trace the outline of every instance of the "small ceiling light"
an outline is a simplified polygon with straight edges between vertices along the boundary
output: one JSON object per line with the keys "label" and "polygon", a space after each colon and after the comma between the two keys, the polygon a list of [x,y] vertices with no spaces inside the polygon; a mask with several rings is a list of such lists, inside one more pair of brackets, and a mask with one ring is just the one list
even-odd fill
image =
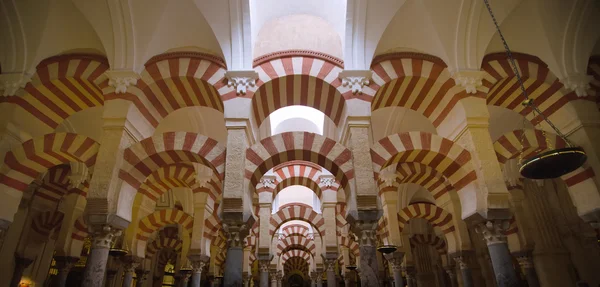
{"label": "small ceiling light", "polygon": [[377,246],[377,250],[383,254],[389,254],[395,252],[397,249],[397,247],[393,245],[383,245],[378,247]]}
{"label": "small ceiling light", "polygon": [[[540,110],[533,100],[529,97],[517,67],[511,51],[501,31],[489,4],[489,0],[484,0],[485,4],[503,44],[511,67],[520,86],[521,91],[524,98],[523,105],[531,108],[534,115],[537,114],[551,127],[558,136],[564,140],[566,144],[566,148],[554,149],[548,145],[549,150],[520,160],[519,165],[520,165],[519,172],[523,177],[531,179],[549,179],[556,178],[574,171],[582,166],[588,158],[585,152],[581,147],[574,146],[546,116]],[[522,133],[521,144],[526,134]]]}

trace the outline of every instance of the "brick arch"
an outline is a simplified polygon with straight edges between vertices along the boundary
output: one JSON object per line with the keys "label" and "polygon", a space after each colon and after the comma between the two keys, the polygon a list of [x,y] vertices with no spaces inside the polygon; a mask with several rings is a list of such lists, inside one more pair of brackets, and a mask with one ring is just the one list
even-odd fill
{"label": "brick arch", "polygon": [[69,185],[70,181],[69,177],[71,174],[71,169],[69,164],[62,164],[53,167],[48,170],[34,196],[47,200],[53,203],[58,203],[64,196],[75,193],[85,197],[87,196],[87,191],[89,187],[89,182],[87,181],[83,182],[82,186],[71,188]]}
{"label": "brick arch", "polygon": [[157,263],[157,264],[160,268],[164,268],[165,265],[170,262],[174,265],[177,258],[177,253],[176,253],[172,250],[168,249],[164,249],[159,252]]}
{"label": "brick arch", "polygon": [[4,164],[0,173],[0,183],[10,189],[21,191],[25,191],[29,185],[38,175],[55,166],[71,162],[82,162],[88,167],[92,167],[95,163],[99,147],[99,144],[92,139],[84,136],[71,133],[52,133],[26,141],[21,145],[14,148],[5,155]]}
{"label": "brick arch", "polygon": [[300,160],[307,161],[318,164],[332,173],[341,184],[342,187],[346,187],[349,182],[354,180],[354,172],[351,153],[349,149],[331,139],[313,133],[303,132],[286,132],[269,137],[264,139],[247,149],[246,154],[246,161],[245,178],[249,180],[252,187],[256,186],[260,178],[269,170],[275,166],[284,162],[294,160]]}
{"label": "brick arch", "polygon": [[[537,57],[530,55],[518,53],[512,53],[515,59],[526,89],[530,97],[546,117],[550,116],[555,112],[566,105],[571,101],[579,99],[574,92],[564,92],[564,86],[550,70],[547,65]],[[489,90],[486,104],[505,108],[516,112],[524,116],[535,125],[539,123],[544,119],[539,114],[534,116],[530,107],[526,107],[522,105],[523,98],[513,70],[510,65],[505,53],[495,53],[484,56],[482,66],[482,70],[486,72],[483,83]]]}
{"label": "brick arch", "polygon": [[398,226],[401,233],[405,226],[411,218],[421,218],[425,219],[434,226],[439,227],[444,234],[455,231],[454,225],[452,221],[452,215],[443,209],[432,204],[426,203],[414,203],[401,210],[398,214]]}
{"label": "brick arch", "polygon": [[312,257],[310,253],[303,250],[295,249],[291,249],[284,253],[282,253],[280,259],[283,264],[289,259],[295,257],[299,257],[307,261],[309,263]]}
{"label": "brick arch", "polygon": [[359,247],[358,243],[351,239],[350,237],[339,234],[338,238],[340,242],[340,245],[348,248],[354,256],[359,256]]}
{"label": "brick arch", "polygon": [[137,239],[143,241],[147,241],[152,233],[164,226],[172,224],[179,224],[186,232],[191,233],[193,225],[193,216],[190,215],[180,210],[176,209],[163,209],[154,212],[143,218],[139,222],[137,231],[136,236]]}
{"label": "brick arch", "polygon": [[198,52],[173,52],[155,56],[147,62],[135,86],[130,86],[126,93],[115,93],[111,90],[105,91],[107,99],[123,99],[133,102],[145,119],[154,127],[158,126],[159,122],[172,112],[185,107],[200,106],[210,108],[223,112],[224,106],[220,95],[233,91],[226,84],[225,74],[226,68],[224,61],[216,56]]}
{"label": "brick arch", "polygon": [[336,88],[321,79],[306,75],[290,75],[273,79],[261,85],[252,98],[252,106],[253,116],[259,127],[267,117],[278,109],[294,105],[300,105],[314,108],[322,112],[334,122],[338,126],[346,109],[346,103],[344,98]]}
{"label": "brick arch", "polygon": [[283,266],[285,276],[290,276],[290,275],[298,272],[301,273],[304,278],[308,278],[309,266],[309,261],[304,259],[305,258],[297,257],[292,257],[288,259],[282,264]]}
{"label": "brick arch", "polygon": [[509,160],[517,157],[521,154],[523,158],[528,158],[551,149],[566,147],[566,142],[559,136],[548,132],[537,130],[528,129],[526,130],[516,130],[505,134],[495,141],[493,145],[499,162],[502,164]]}
{"label": "brick arch", "polygon": [[321,170],[307,165],[299,164],[294,165],[290,165],[274,170],[275,180],[274,196],[287,187],[294,185],[301,185],[307,187],[312,190],[320,197],[322,193],[322,189],[320,183]]}
{"label": "brick arch", "polygon": [[72,232],[71,237],[73,240],[79,241],[83,241],[89,236],[87,223],[84,215],[82,215],[75,221],[74,226],[74,228]]}
{"label": "brick arch", "polygon": [[316,246],[313,240],[309,239],[308,238],[303,236],[294,235],[292,236],[288,236],[278,242],[277,247],[277,253],[280,254],[285,250],[294,246],[304,246],[310,253],[314,255],[316,251]]}
{"label": "brick arch", "polygon": [[411,236],[409,240],[411,245],[412,246],[420,244],[426,245],[430,245],[434,247],[438,253],[438,254],[443,255],[447,254],[447,246],[445,240],[442,238],[432,234],[413,234],[415,235]]}
{"label": "brick arch", "polygon": [[306,226],[298,224],[292,224],[282,228],[281,233],[282,233],[284,237],[292,236],[293,235],[297,235],[305,237],[308,237],[311,232],[309,230]]}
{"label": "brick arch", "polygon": [[166,133],[147,138],[125,149],[123,164],[119,173],[119,177],[132,187],[137,190],[151,173],[164,166],[176,163],[185,162],[198,162],[211,168],[221,179],[223,178],[225,157],[225,146],[213,139],[199,134],[188,132],[168,132]]}
{"label": "brick arch", "polygon": [[102,56],[83,54],[69,54],[48,58],[40,62],[36,68],[36,72],[20,94],[20,90],[15,96],[1,97],[0,103],[9,103],[17,105],[37,119],[43,124],[53,129],[59,126],[66,118],[75,113],[93,107],[103,106],[104,98],[101,88],[108,86],[108,81],[104,73],[109,67],[107,59]]}
{"label": "brick arch", "polygon": [[387,186],[386,182],[380,179],[379,178],[380,194],[387,191],[397,191],[397,189],[400,184],[411,183],[416,184],[424,188],[430,192],[435,200],[439,199],[450,191],[454,189],[445,177],[445,176],[431,167],[417,162],[404,162],[396,165],[396,173],[397,177],[395,180],[396,182],[391,186]]}
{"label": "brick arch", "polygon": [[270,222],[269,233],[272,236],[279,227],[286,222],[293,220],[302,220],[307,222],[312,225],[314,229],[322,235],[323,233],[322,228],[324,224],[324,219],[321,215],[317,213],[309,206],[305,205],[301,205],[296,203],[296,204],[283,207],[277,212],[271,216]]}
{"label": "brick arch", "polygon": [[192,165],[184,163],[176,163],[170,165],[164,166],[151,173],[141,185],[138,192],[156,202],[160,196],[169,190],[176,187],[186,187],[191,188],[194,193],[201,192],[207,193],[214,201],[221,193],[220,180],[215,176],[208,182],[202,185],[198,184],[196,181],[196,171]]}
{"label": "brick arch", "polygon": [[34,231],[40,235],[42,239],[46,239],[54,229],[59,228],[65,215],[61,212],[55,211],[47,211],[37,214],[32,222],[31,227]]}
{"label": "brick arch", "polygon": [[222,226],[217,213],[217,208],[215,207],[212,215],[207,217],[205,220],[205,230],[203,236],[206,239],[213,240],[215,239],[215,235],[218,235],[220,230]]}
{"label": "brick arch", "polygon": [[183,242],[179,237],[178,232],[178,227],[167,227],[162,230],[159,233],[155,240],[154,240],[149,244],[147,246],[146,253],[150,258],[154,256],[159,250],[164,249],[171,249],[175,252],[178,253],[182,252]]}
{"label": "brick arch", "polygon": [[[377,92],[374,97],[371,107],[372,111],[388,107],[404,107],[419,112],[429,119],[436,128],[440,125],[460,99],[469,96],[462,87],[456,84],[443,60],[434,56],[410,52],[401,52],[382,55],[375,58],[371,67],[373,71],[373,79]],[[484,96],[482,92],[474,96]]]}
{"label": "brick arch", "polygon": [[392,164],[400,162],[417,162],[429,166],[445,176],[452,185],[458,190],[468,185],[476,180],[477,176],[474,170],[470,152],[451,140],[432,134],[424,132],[404,132],[406,133],[394,134],[382,139],[373,146],[371,153],[374,165],[374,172],[378,175],[382,169]]}

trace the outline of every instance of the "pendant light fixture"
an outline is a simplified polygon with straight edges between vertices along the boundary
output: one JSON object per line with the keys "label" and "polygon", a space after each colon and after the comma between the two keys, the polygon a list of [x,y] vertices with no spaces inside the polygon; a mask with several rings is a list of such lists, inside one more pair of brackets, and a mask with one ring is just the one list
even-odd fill
{"label": "pendant light fixture", "polygon": [[[549,151],[544,152],[525,159],[520,158],[519,166],[520,164],[519,172],[523,177],[531,179],[547,179],[556,178],[576,170],[582,166],[588,158],[585,152],[581,147],[574,146],[546,116],[540,110],[533,100],[529,96],[526,90],[512,54],[492,11],[488,0],[483,0],[503,44],[511,67],[519,84],[524,100],[522,104],[527,107],[531,108],[534,115],[537,114],[552,128],[557,135],[565,141],[567,147],[558,149],[554,149],[548,145]],[[526,134],[522,133],[521,144]]]}

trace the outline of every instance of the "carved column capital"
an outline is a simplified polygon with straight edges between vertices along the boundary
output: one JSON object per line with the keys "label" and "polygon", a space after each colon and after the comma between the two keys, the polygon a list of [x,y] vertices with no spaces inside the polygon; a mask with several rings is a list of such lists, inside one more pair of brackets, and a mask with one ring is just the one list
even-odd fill
{"label": "carved column capital", "polygon": [[591,95],[591,86],[590,84],[593,78],[591,75],[570,75],[560,80],[564,85],[565,89],[572,91],[579,97],[585,97]]}
{"label": "carved column capital", "polygon": [[345,70],[339,73],[339,77],[342,82],[342,86],[349,88],[353,94],[362,94],[363,87],[370,85],[370,80],[372,76],[372,72],[369,70]]}
{"label": "carved column capital", "polygon": [[479,224],[475,227],[477,232],[481,234],[484,238],[488,246],[489,245],[498,244],[502,243],[506,243],[506,235],[505,233],[508,229],[510,224],[508,220],[489,220]]}
{"label": "carved column capital", "polygon": [[520,267],[524,269],[529,269],[534,268],[533,262],[530,256],[525,255],[523,256],[518,256],[517,259],[518,262]]}
{"label": "carved column capital", "polygon": [[325,261],[326,269],[326,271],[334,271],[335,269],[335,264],[337,260],[333,259],[329,259]]}
{"label": "carved column capital", "polygon": [[111,248],[116,238],[117,238],[122,234],[121,230],[109,225],[93,225],[91,234],[92,236],[92,248],[107,248],[105,249]]}
{"label": "carved column capital", "polygon": [[123,263],[124,271],[124,272],[129,274],[133,274],[136,272],[136,268],[140,265],[141,261],[141,258],[135,256],[127,255],[129,256],[125,256],[121,259]]}
{"label": "carved column capital", "polygon": [[271,260],[259,260],[259,268],[260,272],[269,272],[269,267]]}
{"label": "carved column capital", "polygon": [[19,90],[25,88],[27,83],[31,82],[32,75],[21,73],[9,73],[5,74],[0,74],[0,90],[2,90],[2,96],[15,96]]}
{"label": "carved column capital", "polygon": [[229,248],[234,247],[242,247],[243,240],[244,233],[246,233],[248,229],[246,225],[247,224],[239,223],[232,223],[234,224],[228,223],[224,223],[222,224],[224,233],[227,238],[228,246]]}
{"label": "carved column capital", "polygon": [[482,82],[484,75],[484,71],[472,70],[460,70],[462,71],[457,71],[452,74],[456,85],[463,87],[468,94],[476,94],[478,88],[483,86]]}
{"label": "carved column capital", "polygon": [[369,222],[357,221],[354,225],[354,231],[353,232],[357,233],[358,240],[359,246],[376,246],[376,232],[377,222]]}
{"label": "carved column capital", "polygon": [[191,255],[187,257],[190,261],[191,266],[192,270],[192,273],[201,273],[204,267],[209,263],[210,257],[209,257],[205,255]]}
{"label": "carved column capital", "polygon": [[468,263],[466,258],[462,256],[456,256],[458,257],[454,257],[454,260],[457,264],[461,270],[468,269],[469,269]]}
{"label": "carved column capital", "polygon": [[136,85],[139,78],[139,75],[133,71],[127,70],[110,70],[105,72],[105,73],[109,80],[108,85],[114,88],[116,94],[122,94],[126,93],[129,86]]}
{"label": "carved column capital", "polygon": [[255,86],[258,78],[258,73],[253,70],[248,70],[246,71],[228,71],[224,74],[228,81],[228,86],[232,87],[236,90],[236,94],[242,96],[246,94],[248,89]]}
{"label": "carved column capital", "polygon": [[452,280],[456,277],[455,270],[453,267],[454,266],[448,266],[444,267],[445,272],[446,272],[451,280]]}
{"label": "carved column capital", "polygon": [[54,259],[56,263],[56,268],[58,269],[59,273],[62,272],[66,272],[68,273],[71,268],[79,261],[79,258],[75,257],[67,256],[55,256]]}

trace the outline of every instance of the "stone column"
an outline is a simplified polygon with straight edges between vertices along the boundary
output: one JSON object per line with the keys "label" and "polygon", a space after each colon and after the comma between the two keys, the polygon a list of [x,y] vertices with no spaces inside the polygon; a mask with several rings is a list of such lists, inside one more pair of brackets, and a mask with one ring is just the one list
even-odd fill
{"label": "stone column", "polygon": [[316,285],[318,287],[323,287],[322,272],[318,271],[317,270]]}
{"label": "stone column", "polygon": [[210,258],[204,255],[194,255],[188,257],[190,261],[192,268],[192,272],[191,276],[192,280],[192,287],[200,287],[201,285],[201,277],[203,268],[204,268],[209,261]]}
{"label": "stone column", "polygon": [[410,266],[404,268],[404,271],[406,275],[407,286],[410,287],[416,287],[415,280],[415,275],[416,271],[414,267]]}
{"label": "stone column", "polygon": [[378,269],[378,264],[376,250],[376,244],[375,240],[377,221],[376,220],[367,222],[361,221],[355,223],[355,234],[357,234],[359,238],[359,248],[360,260],[359,267],[361,286],[378,286],[379,282],[378,276],[379,274]]}
{"label": "stone column", "polygon": [[225,263],[225,270],[223,275],[224,283],[224,287],[242,286],[243,260],[243,256],[242,239],[247,235],[247,229],[245,224],[237,222],[223,223],[223,228],[226,234],[228,241],[228,246]]}
{"label": "stone column", "polygon": [[508,287],[519,286],[519,281],[512,263],[511,256],[509,251],[505,233],[509,226],[508,220],[495,220],[491,221],[487,221],[476,226],[476,230],[483,235],[487,245],[498,287]]}
{"label": "stone column", "polygon": [[136,269],[140,264],[140,259],[136,257],[132,256],[126,256],[122,258],[124,265],[124,275],[122,283],[122,287],[131,287],[133,281],[133,277],[136,271]]}
{"label": "stone column", "polygon": [[24,271],[33,261],[34,260],[22,257],[21,257],[16,254],[15,255],[15,265],[12,278],[11,280],[10,287],[18,287],[22,277]]}
{"label": "stone column", "polygon": [[270,261],[272,260],[259,260],[260,280],[260,287],[269,287],[269,269]]}
{"label": "stone column", "polygon": [[517,257],[519,264],[522,269],[524,274],[526,275],[526,279],[528,283],[528,287],[539,287],[540,285],[536,271],[534,267],[534,265],[530,257],[526,255]]}
{"label": "stone column", "polygon": [[179,271],[181,272],[180,287],[187,287],[192,274],[190,271],[190,270],[186,271]]}
{"label": "stone column", "polygon": [[385,254],[384,256],[388,261],[388,262],[391,266],[393,274],[394,284],[394,286],[398,287],[399,286],[404,286],[404,284],[402,276],[402,266],[401,266],[404,255],[402,252],[396,252],[389,254]]}
{"label": "stone column", "polygon": [[472,272],[471,268],[469,266],[466,258],[462,256],[458,256],[454,258],[460,270],[462,279],[463,279],[463,286],[466,287],[474,287]]}
{"label": "stone column", "polygon": [[243,275],[244,287],[250,287],[250,282],[252,279],[252,274],[248,273],[244,273]]}
{"label": "stone column", "polygon": [[283,272],[280,270],[278,270],[277,273],[276,277],[277,279],[277,287],[282,287]]}
{"label": "stone column", "polygon": [[116,237],[121,236],[121,231],[109,225],[97,225],[92,227],[92,243],[89,255],[88,256],[85,271],[84,270],[83,286],[96,287],[102,286],[103,281],[109,254],[109,250],[113,243]]}
{"label": "stone column", "polygon": [[269,272],[269,276],[271,281],[270,287],[278,287],[277,275],[277,271],[275,269],[271,269]]}
{"label": "stone column", "polygon": [[66,283],[70,270],[79,259],[79,258],[67,256],[55,256],[54,259],[56,262],[56,267],[58,272],[53,281],[52,284],[53,287],[65,287]]}
{"label": "stone column", "polygon": [[333,287],[337,286],[336,281],[335,266],[336,260],[334,260],[328,259],[326,262],[326,273],[327,283],[327,287]]}
{"label": "stone column", "polygon": [[143,287],[144,285],[145,280],[146,280],[148,275],[150,272],[146,270],[138,269],[136,271],[136,287]]}
{"label": "stone column", "polygon": [[452,287],[458,287],[458,282],[457,280],[454,266],[447,266],[444,268],[446,273],[447,274],[450,281]]}

